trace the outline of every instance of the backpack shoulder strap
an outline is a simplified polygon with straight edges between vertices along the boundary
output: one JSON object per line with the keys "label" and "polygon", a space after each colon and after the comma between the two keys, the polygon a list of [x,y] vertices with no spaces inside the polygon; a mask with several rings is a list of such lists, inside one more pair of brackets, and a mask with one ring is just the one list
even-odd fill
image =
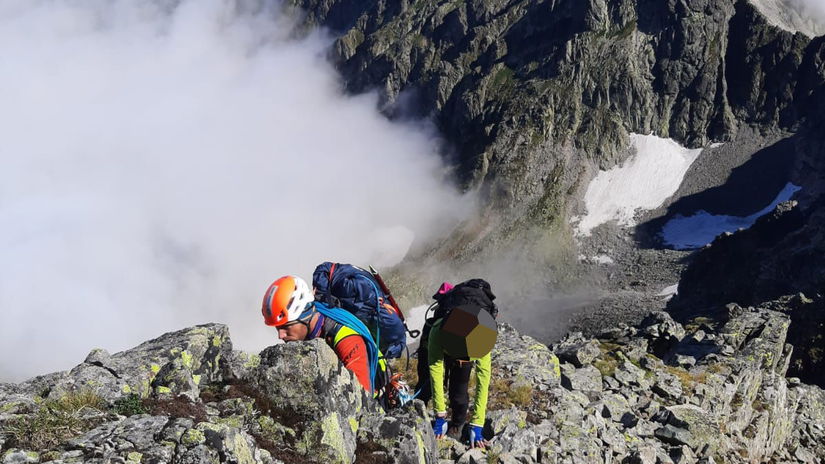
{"label": "backpack shoulder strap", "polygon": [[332,281],[334,271],[337,264],[338,263],[332,262],[330,268],[328,275],[328,280],[326,294],[327,301],[331,301],[331,297]]}
{"label": "backpack shoulder strap", "polygon": [[316,302],[315,305],[316,310],[323,315],[337,322],[343,326],[336,335],[336,339],[346,327],[361,336],[364,340],[367,348],[368,356],[368,363],[370,367],[371,390],[375,392],[375,383],[376,375],[379,369],[379,359],[380,353],[376,343],[366,326],[357,317],[345,310],[340,308],[331,308],[320,302]]}

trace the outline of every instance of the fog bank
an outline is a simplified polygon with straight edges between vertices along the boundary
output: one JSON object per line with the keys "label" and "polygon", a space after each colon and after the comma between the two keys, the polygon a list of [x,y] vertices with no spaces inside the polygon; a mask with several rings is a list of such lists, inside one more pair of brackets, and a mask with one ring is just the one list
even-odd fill
{"label": "fog bank", "polygon": [[290,23],[268,2],[233,0],[134,1],[8,0],[0,5],[0,122],[5,134],[0,139],[0,338],[0,381],[18,381],[33,375],[75,366],[93,346],[116,352],[169,330],[211,321],[228,323],[237,346],[255,351],[273,342],[276,333],[262,324],[259,301],[267,285],[281,274],[294,273],[310,278],[314,265],[327,259],[386,267],[400,260],[413,243],[443,233],[471,207],[444,179],[439,140],[427,124],[392,124],[376,111],[376,96],[343,97],[338,77],[323,55],[330,40],[319,33],[299,41],[289,41]]}

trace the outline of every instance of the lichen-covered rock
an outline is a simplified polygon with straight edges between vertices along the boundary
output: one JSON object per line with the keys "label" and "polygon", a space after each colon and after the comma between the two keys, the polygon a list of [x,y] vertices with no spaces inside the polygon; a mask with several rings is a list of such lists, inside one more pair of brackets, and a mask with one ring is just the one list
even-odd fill
{"label": "lichen-covered rock", "polygon": [[469,450],[460,457],[457,462],[459,464],[485,464],[488,462],[487,457],[484,451],[478,448]]}
{"label": "lichen-covered rock", "polygon": [[221,463],[220,456],[216,449],[203,445],[199,445],[192,448],[189,448],[180,453],[176,460],[176,462],[183,464],[199,464],[203,463],[212,464],[217,464]]}
{"label": "lichen-covered rock", "polygon": [[654,375],[654,381],[651,390],[665,400],[675,401],[681,397],[683,392],[681,380],[671,373],[666,371],[657,371]]}
{"label": "lichen-covered rock", "polygon": [[567,362],[572,364],[576,367],[582,367],[587,364],[589,364],[601,354],[600,345],[598,341],[594,340],[585,340],[581,333],[576,333],[564,339],[553,347],[554,352],[562,362]]}
{"label": "lichen-covered rock", "polygon": [[651,381],[648,372],[629,361],[622,361],[613,373],[613,377],[623,385],[633,388],[636,387],[644,389],[650,385]]}
{"label": "lichen-covered rock", "polygon": [[602,381],[602,376],[598,369],[590,365],[580,369],[576,369],[568,367],[570,365],[562,365],[562,378],[561,385],[570,390],[585,392],[601,392],[603,388]]}
{"label": "lichen-covered rock", "polygon": [[601,397],[601,416],[619,422],[627,414],[631,412],[630,404],[626,398],[619,394],[608,392],[604,392]]}
{"label": "lichen-covered rock", "polygon": [[296,450],[302,454],[310,454],[328,462],[351,463],[355,455],[357,427],[353,427],[353,421],[357,421],[363,412],[376,410],[376,403],[369,398],[352,373],[343,367],[334,351],[329,348],[323,340],[316,339],[308,342],[281,344],[267,348],[261,354],[261,363],[252,378],[252,384],[276,406],[280,415],[294,422],[297,418],[303,424]]}
{"label": "lichen-covered rock", "polygon": [[519,334],[513,327],[503,322],[499,326],[498,339],[491,355],[493,365],[500,369],[515,381],[516,385],[523,384],[534,386],[540,389],[554,386],[559,384],[561,375],[559,359],[547,346],[528,336]]}
{"label": "lichen-covered rock", "polygon": [[166,363],[157,373],[151,383],[152,390],[155,396],[166,396],[174,398],[181,395],[188,398],[192,401],[196,401],[199,397],[200,393],[199,384],[201,380],[201,376],[194,374],[186,364],[183,359],[175,359],[170,362]]}
{"label": "lichen-covered rock", "polygon": [[40,458],[39,453],[29,451],[12,449],[3,454],[3,464],[32,464],[40,462]]}
{"label": "lichen-covered rock", "polygon": [[380,450],[383,459],[387,462],[402,464],[415,464],[433,462],[435,458],[436,440],[428,416],[418,413],[424,408],[422,403],[418,411],[414,408],[397,410],[385,415],[364,415],[358,426],[357,447],[356,454],[360,454],[358,449]]}
{"label": "lichen-covered rock", "polygon": [[685,335],[685,331],[681,324],[677,322],[666,312],[659,311],[650,313],[640,324],[640,333],[644,334],[649,340],[649,351],[660,358],[665,357],[682,339]]}
{"label": "lichen-covered rock", "polygon": [[260,355],[237,350],[226,353],[221,359],[222,367],[224,374],[228,380],[232,380],[245,381],[251,376],[260,364]]}
{"label": "lichen-covered rock", "polygon": [[[125,395],[134,394],[147,398],[153,391],[161,393],[184,393],[193,398],[197,397],[197,389],[191,385],[205,385],[222,381],[222,373],[219,364],[221,357],[232,350],[228,329],[224,324],[208,324],[165,334],[129,350],[111,355],[103,350],[95,349],[89,354],[84,362],[70,371],[37,378],[20,384],[19,391],[31,397],[39,396],[53,398],[59,398],[68,392],[85,390],[94,392],[111,404]],[[165,380],[155,382],[157,376],[163,369]]]}
{"label": "lichen-covered rock", "polygon": [[185,418],[176,418],[168,422],[162,431],[159,437],[160,441],[166,441],[176,443],[181,443],[186,432],[193,429],[194,423],[191,419]]}
{"label": "lichen-covered rock", "polygon": [[34,412],[37,408],[37,403],[30,396],[19,394],[11,394],[0,397],[0,415],[17,414],[26,414]]}
{"label": "lichen-covered rock", "polygon": [[262,461],[262,456],[252,437],[239,429],[222,424],[213,424],[204,422],[199,424],[196,429],[202,433],[204,440],[202,443],[197,436],[194,442],[196,448],[203,443],[218,452],[221,462],[230,462],[240,464],[260,464]]}

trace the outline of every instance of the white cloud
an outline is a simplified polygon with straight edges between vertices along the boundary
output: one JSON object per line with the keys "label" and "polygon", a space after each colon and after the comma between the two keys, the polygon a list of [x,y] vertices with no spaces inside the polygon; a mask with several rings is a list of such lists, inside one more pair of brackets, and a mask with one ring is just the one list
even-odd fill
{"label": "white cloud", "polygon": [[392,124],[375,111],[376,96],[342,97],[338,77],[323,57],[329,40],[318,34],[301,41],[288,41],[289,22],[261,2],[237,0],[132,1],[122,0],[7,0],[0,5],[0,122],[0,225],[0,381],[72,367],[95,345],[115,351],[184,325],[213,321],[228,322],[237,346],[256,350],[273,341],[275,333],[261,323],[259,298],[272,279],[293,272],[308,278],[315,264],[326,259],[387,266],[402,258],[412,242],[440,233],[469,206],[444,180],[435,133],[421,126]]}

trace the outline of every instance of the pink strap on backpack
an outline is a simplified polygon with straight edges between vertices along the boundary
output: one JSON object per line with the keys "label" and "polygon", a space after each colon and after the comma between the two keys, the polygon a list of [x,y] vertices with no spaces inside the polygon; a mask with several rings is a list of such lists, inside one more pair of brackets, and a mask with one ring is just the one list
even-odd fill
{"label": "pink strap on backpack", "polygon": [[448,282],[443,282],[439,288],[437,293],[440,294],[445,294],[447,293],[455,287],[450,283]]}

